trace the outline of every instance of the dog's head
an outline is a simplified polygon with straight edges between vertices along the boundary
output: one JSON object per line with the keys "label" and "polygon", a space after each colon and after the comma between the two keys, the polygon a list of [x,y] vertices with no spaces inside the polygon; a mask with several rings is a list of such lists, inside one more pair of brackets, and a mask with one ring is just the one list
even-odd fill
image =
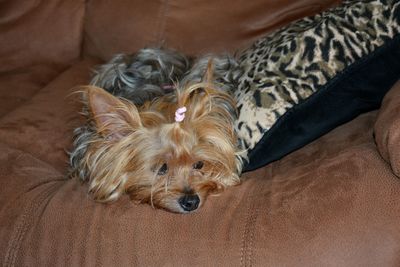
{"label": "dog's head", "polygon": [[[235,106],[231,97],[206,82],[195,84],[178,86],[176,96],[161,97],[138,108],[127,100],[116,97],[97,87],[86,87],[83,91],[87,110],[88,124],[92,132],[87,139],[88,146],[79,163],[79,168],[86,170],[80,174],[87,176],[80,178],[88,179],[90,191],[96,200],[107,201],[116,200],[122,193],[128,193],[132,199],[175,212],[184,213],[195,211],[202,205],[209,194],[219,192],[227,186],[238,184],[241,162],[238,156],[237,139],[233,129]],[[183,106],[187,112],[181,111]]]}

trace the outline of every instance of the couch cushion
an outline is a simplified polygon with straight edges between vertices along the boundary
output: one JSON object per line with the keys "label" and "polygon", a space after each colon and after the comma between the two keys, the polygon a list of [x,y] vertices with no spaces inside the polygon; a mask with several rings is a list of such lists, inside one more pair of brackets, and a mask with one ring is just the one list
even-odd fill
{"label": "couch cushion", "polygon": [[66,178],[65,174],[57,171],[54,167],[36,158],[30,154],[10,147],[4,143],[0,143],[0,186],[2,189],[0,191],[0,239],[9,241],[0,243],[0,258],[3,266],[16,266],[12,264],[18,254],[20,244],[25,241],[25,231],[31,231],[36,219],[40,218],[38,212],[42,205],[46,205],[48,198],[57,191],[59,186],[62,185]]}
{"label": "couch cushion", "polygon": [[36,66],[25,67],[3,73],[0,73],[0,118],[9,112],[17,108],[28,100],[33,97],[33,95],[59,74],[60,70],[55,69],[46,64],[34,65]]}
{"label": "couch cushion", "polygon": [[393,175],[388,164],[381,159],[373,142],[372,127],[376,117],[376,112],[365,114],[290,155],[259,170],[245,174],[246,179],[242,185],[231,188],[219,196],[210,198],[199,212],[189,215],[180,215],[152,209],[149,205],[136,205],[126,197],[112,204],[97,204],[87,196],[87,186],[74,179],[65,179],[67,155],[61,152],[71,143],[72,129],[68,130],[71,121],[78,122],[80,109],[64,100],[70,91],[69,87],[85,80],[92,62],[83,62],[65,73],[44,89],[24,107],[16,110],[1,120],[1,139],[4,143],[0,149],[0,187],[12,187],[0,193],[0,236],[2,240],[0,256],[5,266],[56,266],[60,265],[141,266],[173,265],[207,266],[211,265],[252,266],[304,265],[359,266],[398,266],[400,262],[400,227],[398,220],[400,213],[400,181]]}
{"label": "couch cushion", "polygon": [[396,83],[393,89],[391,89],[384,99],[376,122],[374,126],[375,134],[375,139],[380,153],[385,160],[390,164],[392,169],[396,175],[400,177],[400,106],[400,81]]}
{"label": "couch cushion", "polygon": [[[34,97],[26,99],[26,104],[19,108],[13,107],[9,113],[0,119],[0,188],[0,226],[0,237],[12,241],[8,243],[1,242],[0,253],[5,262],[13,261],[15,244],[19,245],[20,237],[35,222],[37,210],[43,205],[50,195],[56,192],[67,178],[67,168],[66,151],[71,141],[72,130],[79,124],[79,119],[76,115],[81,106],[71,99],[72,87],[88,83],[90,70],[97,62],[87,60],[79,63],[64,72],[51,83],[41,89],[37,88]],[[38,72],[21,74],[29,84],[30,79],[38,81],[34,74],[45,75],[47,68],[43,68],[37,68]],[[9,92],[12,97],[18,96],[18,86]],[[27,94],[27,89],[21,91]]]}
{"label": "couch cushion", "polygon": [[73,87],[80,85],[84,85],[89,83],[91,70],[98,62],[91,60],[85,60],[73,66],[61,74],[56,79],[36,93],[35,96],[19,108],[15,109],[0,119],[0,139],[3,143],[7,143],[11,147],[32,154],[37,158],[54,166],[58,169],[65,170],[66,163],[65,156],[65,151],[71,142],[71,136],[72,130],[77,126],[77,113],[81,108],[77,104],[73,95],[71,95]]}
{"label": "couch cushion", "polygon": [[96,56],[108,61],[114,53],[131,53],[147,46],[165,46],[176,49],[189,54],[201,53],[233,51],[272,30],[289,22],[320,11],[341,1],[339,0],[290,0],[274,1],[268,0],[248,1],[244,0],[227,2],[223,0],[211,1],[184,1],[180,0],[170,1],[130,1],[118,0],[114,1],[99,0],[88,2],[85,27],[85,39],[84,50],[87,55]]}

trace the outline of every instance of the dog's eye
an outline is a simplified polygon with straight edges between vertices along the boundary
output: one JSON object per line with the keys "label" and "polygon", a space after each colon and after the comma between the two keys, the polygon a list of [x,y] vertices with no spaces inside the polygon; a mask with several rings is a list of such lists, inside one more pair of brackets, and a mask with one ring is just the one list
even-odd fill
{"label": "dog's eye", "polygon": [[165,175],[168,171],[168,166],[165,162],[158,171],[158,173],[156,174],[161,175]]}
{"label": "dog's eye", "polygon": [[193,169],[198,169],[196,170],[202,169],[202,168],[204,165],[203,161],[199,161],[193,164]]}

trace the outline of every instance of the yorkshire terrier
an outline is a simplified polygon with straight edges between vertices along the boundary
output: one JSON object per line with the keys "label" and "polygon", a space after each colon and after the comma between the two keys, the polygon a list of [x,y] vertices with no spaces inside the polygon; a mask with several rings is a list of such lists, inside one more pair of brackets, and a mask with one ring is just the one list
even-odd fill
{"label": "yorkshire terrier", "polygon": [[198,210],[204,203],[208,195],[220,192],[226,187],[240,183],[240,175],[243,163],[241,152],[234,129],[234,123],[237,117],[235,102],[232,95],[241,72],[236,61],[231,56],[206,56],[193,60],[175,51],[160,49],[143,49],[132,55],[118,54],[109,62],[98,69],[90,85],[82,88],[81,92],[84,105],[83,112],[87,120],[86,124],[75,130],[74,148],[70,155],[71,175],[89,183],[89,191],[97,201],[107,202],[118,199],[123,193],[127,193],[132,200],[179,213],[188,213]]}

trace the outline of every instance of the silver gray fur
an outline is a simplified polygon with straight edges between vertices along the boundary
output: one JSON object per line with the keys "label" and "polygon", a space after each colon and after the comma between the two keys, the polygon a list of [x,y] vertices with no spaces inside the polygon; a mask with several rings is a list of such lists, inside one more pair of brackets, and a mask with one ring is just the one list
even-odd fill
{"label": "silver gray fur", "polygon": [[96,72],[91,82],[91,84],[102,88],[116,96],[120,96],[132,101],[134,104],[141,105],[146,101],[158,96],[163,95],[165,91],[164,87],[172,85],[173,82],[179,80],[189,69],[189,60],[180,53],[169,50],[147,48],[141,50],[135,54],[130,55],[122,54],[115,55],[109,62],[99,67]]}
{"label": "silver gray fur", "polygon": [[123,97],[138,105],[154,98],[174,91],[169,88],[177,82],[182,85],[189,83],[201,82],[207,68],[208,60],[212,57],[214,68],[214,78],[221,89],[230,92],[234,89],[238,79],[242,72],[238,64],[234,58],[228,55],[217,56],[211,55],[204,56],[194,61],[180,53],[172,50],[152,48],[140,49],[137,53],[131,55],[121,54],[116,55],[107,63],[101,66],[95,71],[95,75],[90,84],[100,87],[117,96]]}

